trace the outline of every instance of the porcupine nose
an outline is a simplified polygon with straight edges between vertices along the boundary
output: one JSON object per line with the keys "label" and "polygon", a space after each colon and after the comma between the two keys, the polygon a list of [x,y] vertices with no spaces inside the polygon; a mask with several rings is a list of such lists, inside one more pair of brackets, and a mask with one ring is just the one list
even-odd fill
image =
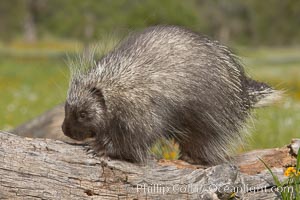
{"label": "porcupine nose", "polygon": [[70,137],[70,130],[66,124],[66,122],[64,119],[62,126],[62,130],[65,135],[69,137]]}

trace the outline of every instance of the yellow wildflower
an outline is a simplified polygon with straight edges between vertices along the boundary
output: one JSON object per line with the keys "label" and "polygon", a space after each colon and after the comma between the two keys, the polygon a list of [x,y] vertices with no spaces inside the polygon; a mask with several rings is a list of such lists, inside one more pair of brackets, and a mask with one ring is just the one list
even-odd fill
{"label": "yellow wildflower", "polygon": [[169,160],[170,160],[170,156],[169,153],[165,152],[163,154],[164,159]]}
{"label": "yellow wildflower", "polygon": [[169,153],[170,157],[171,161],[172,160],[176,159],[177,153],[174,151],[173,151]]}
{"label": "yellow wildflower", "polygon": [[296,169],[293,167],[288,167],[284,173],[285,176],[292,176],[292,175],[296,174]]}

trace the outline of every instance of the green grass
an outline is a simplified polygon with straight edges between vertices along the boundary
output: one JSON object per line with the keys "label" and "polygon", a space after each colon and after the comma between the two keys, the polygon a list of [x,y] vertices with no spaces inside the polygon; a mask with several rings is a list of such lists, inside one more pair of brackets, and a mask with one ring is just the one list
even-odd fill
{"label": "green grass", "polygon": [[279,104],[268,107],[255,110],[253,121],[250,125],[250,130],[251,136],[249,139],[249,144],[245,146],[247,150],[252,149],[278,147],[289,143],[292,138],[300,137],[300,58],[300,48],[276,48],[274,49],[266,48],[264,49],[251,49],[241,50],[241,53],[244,57],[243,61],[245,64],[247,73],[251,75],[254,79],[265,82],[273,86],[277,89],[285,90],[285,96]]}
{"label": "green grass", "polygon": [[50,60],[43,58],[29,58],[31,59],[23,58],[4,58],[2,57],[0,61],[0,89],[1,93],[0,106],[0,129],[8,130],[42,113],[53,106],[60,103],[64,100],[68,84],[68,69],[62,61]]}
{"label": "green grass", "polygon": [[[4,130],[8,130],[40,114],[54,106],[64,101],[68,85],[68,69],[64,61],[65,53],[80,46],[75,44],[69,43],[62,45],[47,43],[31,46],[15,43],[8,47],[0,46],[0,89],[1,93],[0,104],[0,129]],[[277,88],[286,90],[286,96],[282,103],[266,108],[256,110],[254,120],[250,124],[250,130],[251,136],[248,144],[245,149],[276,147],[284,145],[290,142],[291,138],[300,137],[300,48],[287,48],[281,49],[261,48],[257,49],[243,48],[238,48],[239,55],[241,55],[246,66],[246,71],[254,78],[269,83]]]}
{"label": "green grass", "polygon": [[292,138],[300,137],[299,133],[300,127],[300,113],[298,112],[300,109],[300,104],[296,101],[289,97],[287,97],[282,104],[266,108],[261,108],[255,111],[254,118],[253,122],[249,125],[252,127],[248,131],[251,133],[249,139],[249,143],[246,147],[246,149],[268,148],[275,147],[279,147],[284,145],[289,144]]}

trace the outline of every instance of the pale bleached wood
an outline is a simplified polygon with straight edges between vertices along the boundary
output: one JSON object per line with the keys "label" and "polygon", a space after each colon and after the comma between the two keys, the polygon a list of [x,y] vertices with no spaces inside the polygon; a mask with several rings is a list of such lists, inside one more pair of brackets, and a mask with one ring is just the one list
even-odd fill
{"label": "pale bleached wood", "polygon": [[41,114],[41,115],[34,118],[20,125],[14,129],[9,132],[22,136],[34,138],[47,138],[59,140],[69,142],[73,142],[75,143],[76,141],[71,139],[71,138],[65,136],[62,131],[61,126],[63,122],[64,118],[64,104],[62,103]]}
{"label": "pale bleached wood", "polygon": [[[59,141],[47,139],[36,139],[24,138],[0,131],[0,199],[124,199],[228,199],[231,193],[223,191],[228,187],[241,187],[246,188],[236,194],[239,198],[250,199],[273,199],[279,196],[275,193],[271,192],[270,188],[274,185],[272,178],[264,168],[256,167],[256,174],[251,170],[247,171],[247,165],[255,166],[255,163],[261,164],[257,161],[257,155],[272,164],[274,171],[282,180],[284,167],[279,165],[294,164],[295,158],[290,154],[291,148],[287,146],[279,149],[271,149],[252,152],[236,157],[234,164],[226,164],[204,168],[186,163],[182,161],[159,161],[151,160],[145,165],[139,165],[117,160],[104,160],[86,153],[85,148],[79,145],[72,145]],[[278,159],[277,152],[285,152],[279,154],[281,160],[283,155],[287,157],[284,162],[272,162]],[[293,140],[292,146],[299,148],[300,140]],[[191,187],[198,188],[199,192],[189,190]],[[144,184],[148,186],[145,191],[141,188]],[[217,185],[220,191],[208,190],[216,188]],[[238,169],[244,168],[242,172]],[[255,187],[256,191],[251,187]],[[170,191],[166,191],[169,187]]]}

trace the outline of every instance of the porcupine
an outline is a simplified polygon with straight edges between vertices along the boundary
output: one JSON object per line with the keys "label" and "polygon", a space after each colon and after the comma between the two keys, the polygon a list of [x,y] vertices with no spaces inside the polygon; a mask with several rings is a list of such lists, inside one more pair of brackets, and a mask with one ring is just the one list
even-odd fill
{"label": "porcupine", "polygon": [[119,44],[110,52],[97,60],[92,53],[82,60],[88,60],[88,67],[83,67],[82,61],[73,63],[71,69],[73,71],[65,105],[65,117],[62,127],[64,134],[76,140],[83,140],[87,138],[94,138],[92,148],[96,153],[113,158],[127,160],[134,162],[144,162],[149,154],[149,149],[160,138],[173,138],[180,146],[182,158],[195,163],[212,165],[225,161],[231,149],[245,138],[241,131],[250,115],[252,108],[267,105],[280,96],[280,91],[275,90],[266,84],[253,80],[247,76],[239,60],[227,47],[202,35],[182,27],[167,25],[160,25],[147,28],[143,31],[132,34]]}

